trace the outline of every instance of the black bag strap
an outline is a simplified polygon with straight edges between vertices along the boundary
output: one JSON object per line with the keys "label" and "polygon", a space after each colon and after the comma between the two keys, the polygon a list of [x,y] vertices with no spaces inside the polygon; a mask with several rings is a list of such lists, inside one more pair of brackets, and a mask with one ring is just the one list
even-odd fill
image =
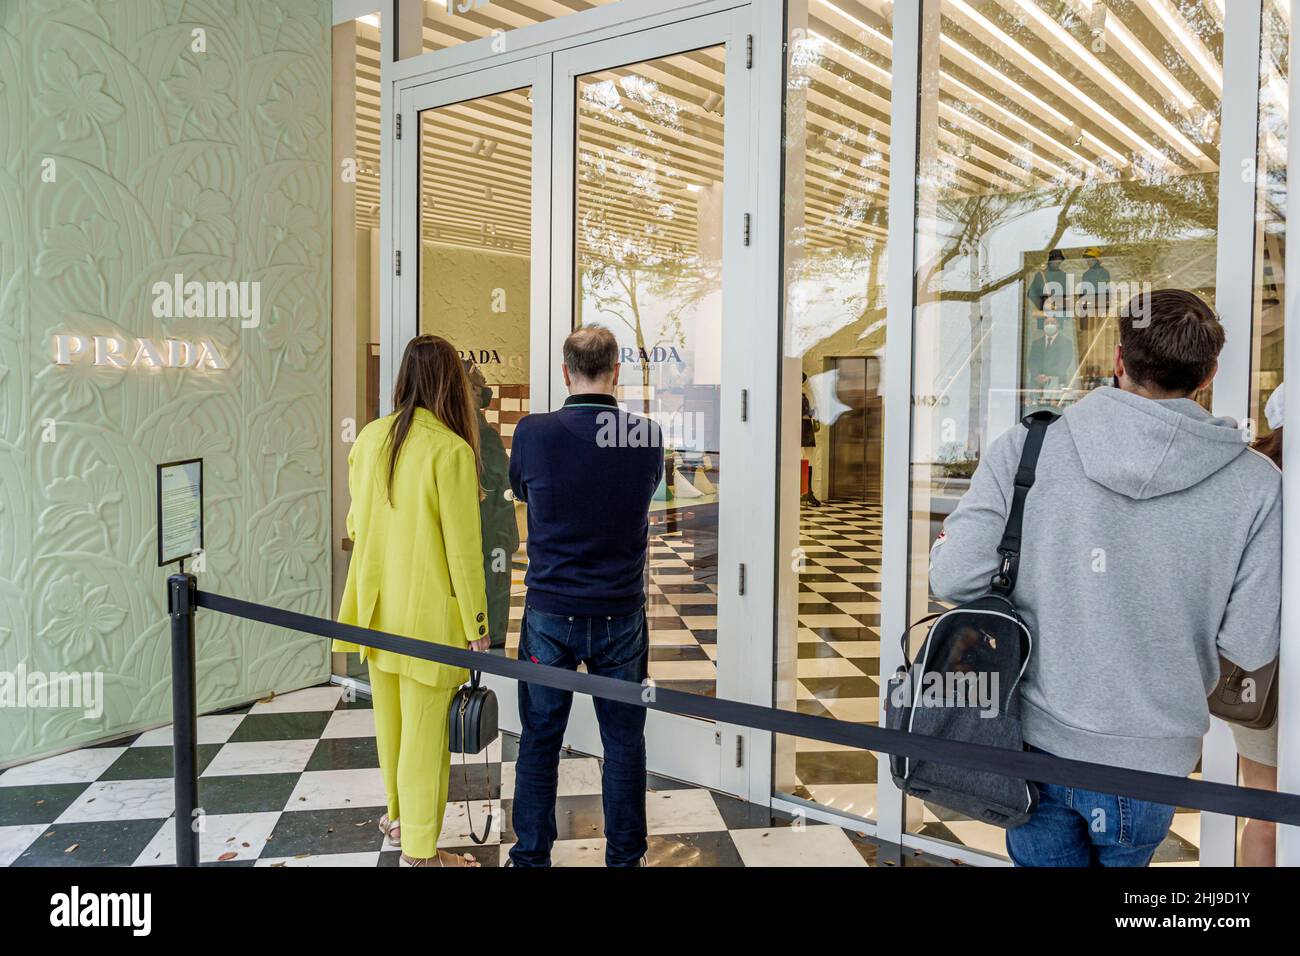
{"label": "black bag strap", "polygon": [[992,578],[991,586],[994,591],[1008,597],[1015,588],[1022,540],[1022,526],[1025,501],[1036,480],[1036,468],[1047,429],[1059,416],[1056,412],[1042,410],[1031,414],[1022,419],[1022,423],[1028,430],[1014,482],[1014,492],[1006,526],[998,548],[1002,561],[998,571]]}
{"label": "black bag strap", "polygon": [[469,784],[467,760],[464,750],[464,743],[466,739],[466,713],[470,696],[480,687],[481,673],[472,669],[468,694],[463,695],[459,707],[462,773],[466,796],[465,799],[467,818],[469,825],[469,836],[476,845],[482,845],[490,835],[494,816],[491,811],[491,784],[490,765],[488,759],[488,748],[484,747],[484,760],[489,788],[488,800],[489,810],[482,837],[475,833],[472,808],[472,801],[469,795]]}

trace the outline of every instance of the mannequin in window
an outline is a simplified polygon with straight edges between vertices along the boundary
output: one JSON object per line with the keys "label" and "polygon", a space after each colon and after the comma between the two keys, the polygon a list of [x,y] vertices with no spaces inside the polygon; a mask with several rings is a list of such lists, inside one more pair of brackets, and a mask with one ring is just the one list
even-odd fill
{"label": "mannequin in window", "polygon": [[1109,313],[1111,274],[1101,263],[1101,249],[1092,246],[1084,253],[1088,266],[1082,276],[1078,290],[1081,301],[1079,311],[1079,323],[1080,331],[1087,331],[1092,324],[1094,317],[1104,317]]}
{"label": "mannequin in window", "polygon": [[505,496],[509,488],[509,459],[498,429],[489,422],[485,412],[493,399],[493,392],[477,365],[469,364],[467,368],[473,396],[477,402],[477,419],[482,470],[481,479],[484,496],[480,502],[480,509],[487,602],[488,632],[492,648],[505,648],[509,615],[513,557],[519,546],[519,534],[513,500]]}
{"label": "mannequin in window", "polygon": [[1032,277],[1027,292],[1027,298],[1032,311],[1035,315],[1038,329],[1043,331],[1046,312],[1058,311],[1063,308],[1068,281],[1068,277],[1061,264],[1065,261],[1065,255],[1058,249],[1054,249],[1049,252],[1046,264],[1043,270]]}
{"label": "mannequin in window", "polygon": [[1056,316],[1050,314],[1045,316],[1042,334],[1031,342],[1027,359],[1028,380],[1031,387],[1045,391],[1068,388],[1077,373],[1077,356],[1073,336],[1062,330],[1060,323]]}

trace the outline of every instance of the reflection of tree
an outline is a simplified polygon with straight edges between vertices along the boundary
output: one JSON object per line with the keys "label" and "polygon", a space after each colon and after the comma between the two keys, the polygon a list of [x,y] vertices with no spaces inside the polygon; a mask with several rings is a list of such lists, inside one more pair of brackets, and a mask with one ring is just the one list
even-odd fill
{"label": "reflection of tree", "polygon": [[595,312],[583,319],[614,319],[632,332],[641,366],[644,410],[650,411],[650,354],[655,347],[685,346],[684,314],[720,286],[720,262],[705,260],[694,241],[689,249],[663,225],[681,223],[688,230],[698,230],[698,210],[684,201],[686,193],[671,155],[680,151],[690,116],[683,115],[676,100],[642,77],[631,75],[621,78],[622,92],[613,81],[599,82],[581,91],[580,125],[598,128],[600,138],[611,138],[618,146],[609,148],[581,134],[578,167],[579,206],[578,241],[580,292]]}
{"label": "reflection of tree", "polygon": [[[963,368],[969,371],[969,409],[979,409],[983,398],[982,367],[988,340],[987,322],[982,307],[984,300],[998,291],[1028,280],[1034,267],[1021,266],[1000,275],[989,275],[985,245],[997,229],[1041,210],[1055,210],[1055,220],[1041,250],[1021,250],[1026,253],[1041,252],[1043,257],[1071,232],[1108,245],[1138,244],[1157,245],[1212,233],[1218,225],[1217,174],[1191,174],[1094,183],[1019,193],[948,194],[932,199],[928,217],[946,228],[932,257],[918,265],[916,300],[918,306],[952,302],[970,303],[969,359],[950,375],[954,380]],[[974,414],[968,426],[968,448],[977,455],[983,446],[983,415]],[[946,392],[949,383],[936,383],[935,394]],[[967,269],[955,269],[953,264],[964,259]]]}

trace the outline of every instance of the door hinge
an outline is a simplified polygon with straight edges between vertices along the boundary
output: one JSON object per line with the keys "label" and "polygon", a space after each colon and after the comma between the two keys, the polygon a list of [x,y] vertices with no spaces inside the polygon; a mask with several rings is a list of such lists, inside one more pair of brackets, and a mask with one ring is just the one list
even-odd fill
{"label": "door hinge", "polygon": [[744,213],[744,226],[743,245],[747,247],[751,245],[751,232],[752,218],[750,213]]}
{"label": "door hinge", "polygon": [[745,594],[746,586],[746,566],[744,563],[740,563],[738,573],[738,594],[743,596]]}
{"label": "door hinge", "polygon": [[748,34],[746,40],[746,69],[752,69],[753,65],[753,38],[752,34]]}
{"label": "door hinge", "polygon": [[402,136],[402,113],[395,113],[395,131],[397,140],[401,140]]}
{"label": "door hinge", "polygon": [[397,250],[395,253],[395,274],[400,277],[401,274],[401,251]]}
{"label": "door hinge", "polygon": [[737,733],[736,742],[735,767],[739,768],[744,766],[744,737]]}
{"label": "door hinge", "polygon": [[743,423],[748,421],[748,389],[742,387],[740,397],[740,419]]}

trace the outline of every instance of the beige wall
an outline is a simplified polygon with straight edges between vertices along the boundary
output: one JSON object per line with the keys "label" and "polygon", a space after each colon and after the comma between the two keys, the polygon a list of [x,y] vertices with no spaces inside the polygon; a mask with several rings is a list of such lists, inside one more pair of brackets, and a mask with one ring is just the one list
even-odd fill
{"label": "beige wall", "polygon": [[[445,336],[458,350],[473,351],[488,384],[527,384],[529,379],[529,300],[530,260],[526,257],[436,243],[423,243],[421,330]],[[506,308],[503,312],[494,311],[494,305]],[[488,362],[481,361],[483,352],[488,354]]]}

